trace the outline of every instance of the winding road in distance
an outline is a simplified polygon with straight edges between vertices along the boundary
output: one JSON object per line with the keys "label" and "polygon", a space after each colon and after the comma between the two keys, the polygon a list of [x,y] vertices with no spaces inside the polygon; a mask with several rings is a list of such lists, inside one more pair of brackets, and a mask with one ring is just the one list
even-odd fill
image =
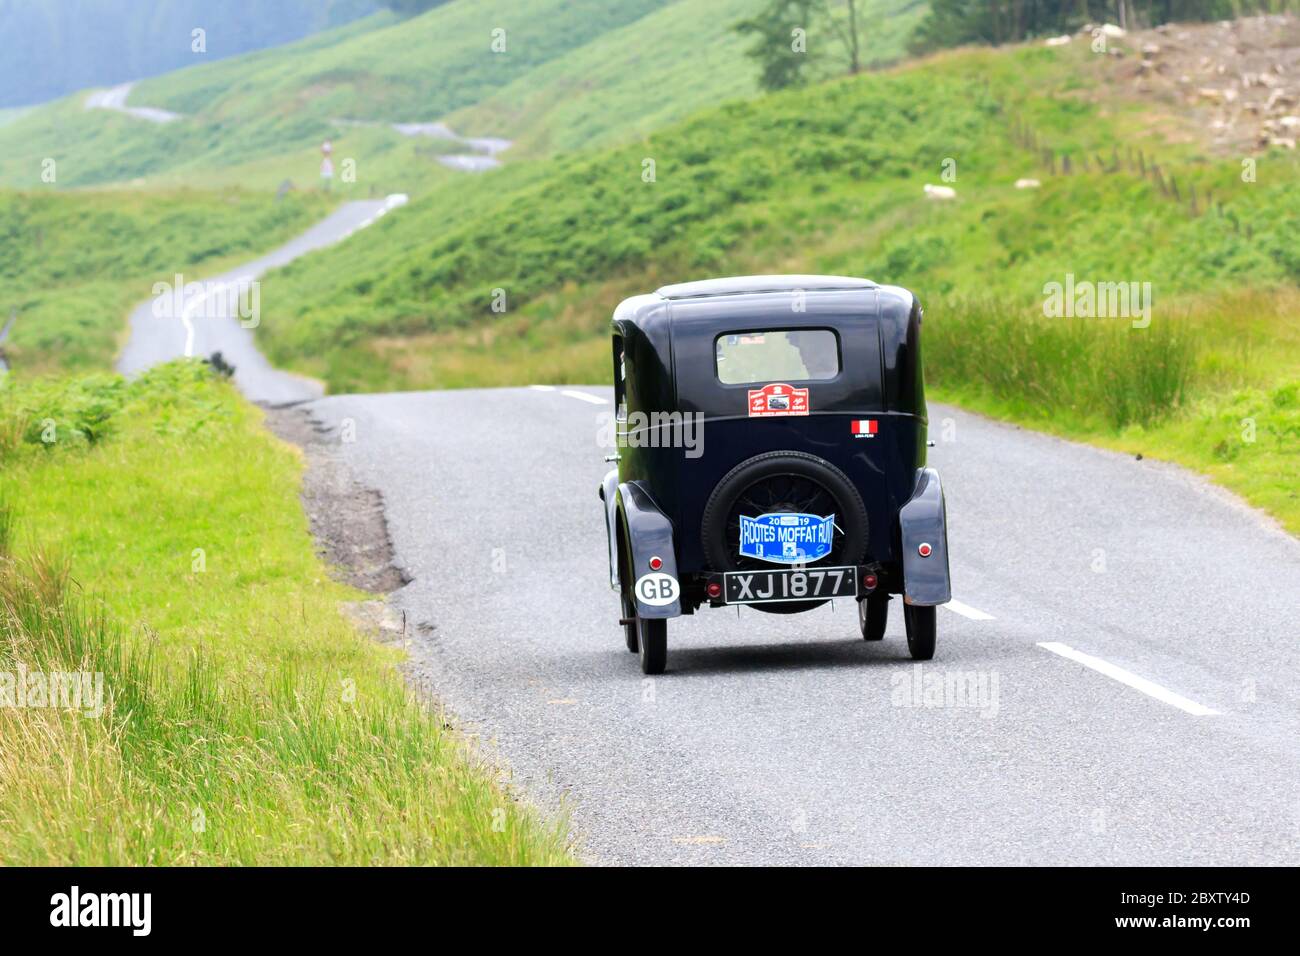
{"label": "winding road in distance", "polygon": [[[295,239],[262,257],[220,276],[183,276],[186,285],[197,281],[211,293],[185,296],[179,316],[159,315],[153,300],[142,303],[130,315],[130,336],[115,366],[122,374],[133,375],[151,366],[183,356],[206,358],[218,351],[235,370],[235,382],[249,399],[271,405],[292,404],[321,396],[323,391],[319,383],[273,368],[255,347],[252,331],[237,316],[228,313],[208,315],[210,300],[222,301],[225,292],[254,280],[270,269],[280,267],[309,252],[339,242],[407,201],[405,196],[395,194],[384,199],[347,202]],[[173,275],[163,281],[174,282]]]}
{"label": "winding road in distance", "polygon": [[[566,806],[584,857],[605,863],[938,864],[1291,864],[1300,858],[1300,543],[1223,491],[1176,467],[1089,448],[931,404],[932,462],[942,473],[948,497],[954,602],[940,612],[937,659],[919,666],[908,659],[897,602],[883,643],[861,641],[852,603],[793,616],[710,610],[669,624],[669,671],[647,679],[624,646],[616,597],[608,590],[603,519],[595,488],[605,469],[596,433],[612,406],[606,388],[531,388],[318,397],[312,385],[268,367],[236,321],[201,324],[195,354],[224,351],[249,397],[271,403],[301,400],[329,434],[356,433],[341,453],[358,480],[382,492],[397,562],[412,581],[390,597],[410,622],[411,670],[544,807]],[[139,308],[121,365],[128,372],[184,352],[184,335]],[[354,228],[373,211],[351,203],[303,238],[230,277],[268,268]]]}

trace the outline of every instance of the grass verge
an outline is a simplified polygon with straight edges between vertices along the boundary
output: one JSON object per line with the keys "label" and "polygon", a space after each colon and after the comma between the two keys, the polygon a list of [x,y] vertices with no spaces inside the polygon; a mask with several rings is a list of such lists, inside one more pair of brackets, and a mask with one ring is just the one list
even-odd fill
{"label": "grass verge", "polygon": [[195,363],[175,363],[129,384],[117,378],[0,384],[0,674],[102,673],[105,706],[97,717],[90,706],[4,706],[6,682],[0,675],[0,860],[17,865],[252,864],[560,864],[569,862],[561,827],[544,823],[512,800],[432,712],[410,698],[396,667],[401,655],[362,637],[340,616],[339,604],[357,594],[330,579],[316,557],[297,496],[302,461],[263,429],[258,411]]}
{"label": "grass verge", "polygon": [[924,344],[931,397],[1059,435],[1131,453],[1175,462],[1201,472],[1275,517],[1293,534],[1300,535],[1300,331],[1293,318],[1300,307],[1300,289],[1265,286],[1177,298],[1161,305],[1163,322],[1135,330],[1129,322],[1097,319],[1051,320],[982,302],[939,302],[927,314]]}

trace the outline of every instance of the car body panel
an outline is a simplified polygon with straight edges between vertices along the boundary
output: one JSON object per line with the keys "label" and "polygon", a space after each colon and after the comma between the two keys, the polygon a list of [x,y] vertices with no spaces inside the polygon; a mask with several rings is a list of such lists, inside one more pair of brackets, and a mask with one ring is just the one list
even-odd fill
{"label": "car body panel", "polygon": [[618,487],[619,481],[618,468],[608,471],[602,480],[598,494],[605,507],[610,581],[611,589],[618,591],[620,587],[620,579],[618,567],[617,542],[618,510]]}
{"label": "car body panel", "polygon": [[[648,492],[635,481],[618,485],[616,496],[617,517],[628,545],[627,559],[632,563],[626,584],[635,597],[638,617],[649,619],[677,617],[682,613],[680,586],[672,523],[660,509]],[[647,603],[637,589],[636,584],[650,573],[666,575],[678,583],[678,598],[668,603],[659,605]],[[655,570],[650,563],[652,558],[658,558],[663,564]],[[619,546],[616,538],[613,547]]]}
{"label": "car body panel", "polygon": [[[913,497],[899,510],[899,528],[904,571],[904,601],[909,604],[924,606],[946,604],[951,598],[951,591],[946,522],[946,506],[938,471],[926,467],[919,472]],[[922,546],[929,546],[929,555],[921,555]]]}
{"label": "car body panel", "polygon": [[[672,438],[677,422],[625,432],[618,459],[620,489],[635,484],[654,504],[655,510],[673,533],[675,569],[683,581],[710,573],[701,536],[702,517],[709,495],[731,468],[766,451],[796,451],[816,455],[844,473],[858,490],[869,515],[866,554],[846,559],[882,565],[882,585],[895,593],[910,593],[903,580],[911,564],[900,550],[900,515],[918,493],[918,472],[925,470],[928,426],[920,354],[921,306],[910,290],[847,277],[755,276],[682,283],[622,301],[611,319],[618,414],[664,412],[697,417],[703,424],[703,454],[693,455]],[[768,383],[725,384],[719,377],[716,344],[719,335],[824,329],[835,333],[840,371],[831,377],[782,383],[808,392],[807,414],[751,415],[750,392]],[[942,492],[934,475],[940,510],[923,521],[930,497],[924,494],[909,514],[908,526],[921,528],[943,519]],[[934,583],[920,583],[915,593],[920,604],[939,592]],[[854,422],[873,421],[870,434],[856,433]],[[657,531],[656,546],[661,548],[665,536]],[[628,533],[635,538],[641,530],[628,526]]]}

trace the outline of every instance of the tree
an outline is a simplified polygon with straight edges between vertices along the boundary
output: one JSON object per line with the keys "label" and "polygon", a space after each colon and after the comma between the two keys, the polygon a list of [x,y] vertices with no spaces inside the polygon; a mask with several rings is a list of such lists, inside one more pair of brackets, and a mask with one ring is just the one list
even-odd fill
{"label": "tree", "polygon": [[772,90],[798,85],[805,81],[808,58],[807,39],[815,24],[824,25],[843,48],[848,72],[853,75],[861,71],[861,46],[857,5],[860,0],[845,0],[843,17],[838,14],[827,0],[768,0],[755,16],[740,22],[733,28],[739,33],[757,37],[746,54],[760,65],[759,83],[763,89]]}
{"label": "tree", "polygon": [[834,24],[838,36],[845,49],[848,60],[849,74],[856,74],[861,71],[860,48],[856,0],[847,0],[847,23],[841,23],[835,18],[828,15],[828,19]]}
{"label": "tree", "polygon": [[807,63],[806,48],[800,44],[800,30],[806,32],[815,0],[769,0],[753,18],[738,22],[734,28],[737,33],[756,37],[755,41],[745,54],[760,66],[759,87],[769,91],[800,85],[804,80],[804,69]]}

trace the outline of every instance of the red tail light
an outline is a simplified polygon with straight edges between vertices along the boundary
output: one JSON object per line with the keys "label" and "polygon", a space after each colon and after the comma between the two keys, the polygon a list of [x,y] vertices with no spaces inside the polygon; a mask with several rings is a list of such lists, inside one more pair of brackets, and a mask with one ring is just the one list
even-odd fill
{"label": "red tail light", "polygon": [[706,592],[711,599],[718,599],[722,594],[722,586],[716,582],[712,582],[707,585]]}
{"label": "red tail light", "polygon": [[657,571],[661,568],[663,563],[660,557],[654,556],[650,558],[648,563],[651,570]]}
{"label": "red tail light", "polygon": [[863,575],[862,583],[865,590],[870,591],[874,590],[877,586],[878,580],[877,576],[873,573],[867,573]]}

